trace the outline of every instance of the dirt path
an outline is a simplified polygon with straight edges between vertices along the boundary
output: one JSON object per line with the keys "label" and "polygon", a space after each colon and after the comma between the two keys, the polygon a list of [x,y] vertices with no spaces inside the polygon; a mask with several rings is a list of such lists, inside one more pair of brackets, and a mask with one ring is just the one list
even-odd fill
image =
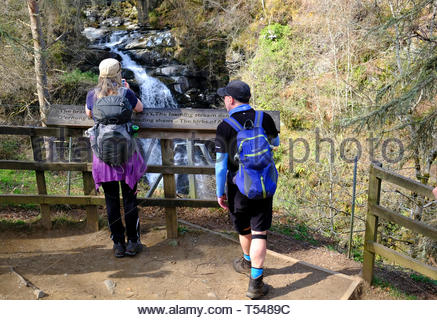
{"label": "dirt path", "polygon": [[[89,299],[101,298],[106,299],[172,299],[174,291],[184,299],[228,299],[243,299],[248,280],[242,275],[236,275],[230,265],[231,260],[240,254],[240,247],[218,238],[206,236],[201,232],[194,230],[188,231],[183,224],[180,229],[183,233],[177,243],[166,241],[164,227],[165,214],[162,208],[141,208],[140,215],[142,226],[143,242],[149,247],[145,253],[132,259],[114,260],[107,229],[94,234],[85,234],[80,231],[80,226],[64,227],[55,221],[55,229],[47,233],[32,227],[30,233],[27,228],[15,228],[16,231],[0,231],[0,299],[33,299],[32,291],[27,288],[19,288],[18,278],[10,273],[9,265],[17,266],[17,270],[27,276],[33,281],[37,280],[54,287],[50,298]],[[279,234],[270,232],[269,237],[268,248],[289,257],[351,276],[358,276],[361,270],[361,264],[335,251],[329,250],[322,244],[316,246]],[[390,283],[391,287],[377,286],[363,286],[360,299],[406,299],[405,293],[421,299],[437,299],[437,286],[431,284],[415,282],[404,272],[395,268],[391,270],[376,268],[376,276]],[[300,291],[311,282],[316,282],[315,275],[304,271],[297,273],[298,265],[289,261],[282,267],[269,257],[266,262],[266,281],[278,288],[282,288],[283,299],[303,293],[295,298],[311,298]],[[182,209],[178,208],[178,218],[236,238],[225,212],[214,209]],[[38,215],[38,211],[18,209],[10,210],[0,210],[0,218],[30,220]],[[53,212],[53,218],[64,217],[68,214],[69,219],[81,221],[86,217],[84,210],[73,209],[66,212]],[[102,282],[109,279],[117,282],[114,295],[110,294]],[[176,275],[166,292],[159,287],[164,285],[163,279],[169,274]],[[212,288],[214,283],[218,288],[226,287],[226,282],[221,283],[223,275],[235,285],[228,287],[229,293]],[[294,277],[288,278],[277,274],[281,269],[295,273]],[[393,287],[401,293],[393,295]],[[152,290],[156,279],[158,289]],[[104,217],[104,210],[100,207],[100,214]],[[269,298],[277,297],[275,292]],[[210,271],[201,271],[209,267]],[[205,273],[198,276],[196,272]],[[269,275],[269,267],[273,273]],[[189,278],[191,282],[184,281]]]}
{"label": "dirt path", "polygon": [[[244,299],[248,283],[248,277],[234,272],[230,262],[241,253],[238,244],[219,236],[189,227],[183,227],[183,233],[178,240],[166,240],[164,226],[153,227],[145,232],[142,241],[148,248],[137,257],[117,259],[112,256],[112,248],[107,229],[91,234],[70,230],[57,230],[46,232],[17,233],[9,231],[1,233],[0,238],[2,245],[0,249],[0,299],[34,299],[32,289],[21,286],[16,275],[10,272],[10,265],[49,295],[46,299]],[[353,281],[347,277],[338,276],[276,256],[269,255],[266,261],[265,281],[273,287],[267,299],[341,299],[350,288]],[[116,284],[112,294],[105,284],[105,280],[110,280]]]}

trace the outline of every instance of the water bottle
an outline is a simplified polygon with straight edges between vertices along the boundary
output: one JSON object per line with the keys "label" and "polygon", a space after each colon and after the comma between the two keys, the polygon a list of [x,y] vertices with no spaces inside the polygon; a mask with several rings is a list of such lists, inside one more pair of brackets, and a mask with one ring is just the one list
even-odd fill
{"label": "water bottle", "polygon": [[139,126],[135,125],[131,125],[131,133],[133,137],[136,137],[139,130]]}

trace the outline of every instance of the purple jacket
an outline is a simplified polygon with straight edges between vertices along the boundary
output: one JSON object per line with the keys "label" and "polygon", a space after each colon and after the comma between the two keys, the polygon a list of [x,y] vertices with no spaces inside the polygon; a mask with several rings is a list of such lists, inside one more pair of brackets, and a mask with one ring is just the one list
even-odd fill
{"label": "purple jacket", "polygon": [[[93,153],[92,174],[95,182],[95,186],[97,191],[103,182],[120,181],[124,181],[132,189],[134,189],[135,185],[144,174],[147,168],[147,166],[142,157],[138,152],[134,152],[130,159],[124,165],[113,167],[105,163],[101,160]],[[93,110],[94,90],[88,91],[87,100],[87,105],[88,109]],[[136,98],[132,91],[132,103],[135,107],[137,97]],[[133,104],[133,100],[135,97],[135,104]]]}
{"label": "purple jacket", "polygon": [[132,189],[134,189],[135,185],[144,174],[146,172],[147,166],[142,157],[138,152],[134,152],[132,156],[128,161],[128,162],[120,166],[113,167],[105,163],[101,160],[97,158],[97,155],[93,154],[92,173],[95,183],[96,189],[97,191],[103,182],[118,181],[124,181]]}

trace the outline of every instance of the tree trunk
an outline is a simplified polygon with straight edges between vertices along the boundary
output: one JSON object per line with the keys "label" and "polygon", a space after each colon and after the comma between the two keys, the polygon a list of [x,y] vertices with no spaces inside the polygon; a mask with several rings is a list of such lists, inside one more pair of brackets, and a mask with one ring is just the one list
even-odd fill
{"label": "tree trunk", "polygon": [[148,21],[149,1],[150,0],[136,0],[136,6],[138,13],[138,24],[141,26],[147,25]]}
{"label": "tree trunk", "polygon": [[[39,107],[41,124],[44,128],[46,126],[45,122],[48,114],[50,104],[49,101],[49,97],[47,85],[47,71],[45,45],[42,32],[40,14],[38,0],[27,0],[27,2],[29,13],[34,49],[35,72],[37,84],[37,91],[39,102]],[[54,137],[44,137],[44,144],[46,156],[46,160],[55,159],[56,157],[56,150],[52,146],[55,139]]]}
{"label": "tree trunk", "polygon": [[38,4],[38,0],[27,0],[27,5],[28,5],[34,50],[35,71],[37,84],[37,92],[39,101],[40,113],[41,120],[44,127],[47,114],[49,105],[47,83],[46,65],[45,52],[45,45],[42,33],[39,8]]}

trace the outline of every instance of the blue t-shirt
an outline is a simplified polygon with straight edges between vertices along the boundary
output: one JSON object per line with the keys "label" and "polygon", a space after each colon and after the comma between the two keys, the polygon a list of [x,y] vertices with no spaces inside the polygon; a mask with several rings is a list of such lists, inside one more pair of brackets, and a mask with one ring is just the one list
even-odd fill
{"label": "blue t-shirt", "polygon": [[[86,102],[87,108],[92,111],[94,103],[95,99],[94,95],[95,95],[95,89],[91,90],[87,93]],[[128,89],[126,93],[126,97],[130,103],[133,109],[136,105],[138,100],[134,92],[130,89]]]}

